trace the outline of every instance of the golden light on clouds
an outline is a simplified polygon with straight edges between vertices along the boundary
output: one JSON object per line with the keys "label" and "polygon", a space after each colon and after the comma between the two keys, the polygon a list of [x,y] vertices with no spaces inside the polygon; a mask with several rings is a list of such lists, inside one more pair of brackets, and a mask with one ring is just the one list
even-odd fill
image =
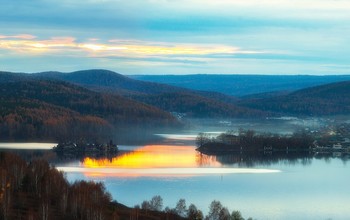
{"label": "golden light on clouds", "polygon": [[57,54],[70,56],[74,56],[74,51],[77,55],[81,56],[85,54],[86,57],[119,57],[134,58],[168,56],[198,56],[216,54],[232,54],[263,53],[260,51],[255,51],[243,50],[239,48],[225,45],[201,44],[182,44],[158,42],[137,41],[127,40],[110,40],[100,44],[97,39],[91,39],[86,42],[78,42],[74,37],[54,37],[47,40],[41,40],[36,38],[35,36],[23,34],[23,35],[10,36],[0,35],[0,50],[6,50],[21,53],[20,55],[28,55],[42,53],[53,55]]}
{"label": "golden light on clouds", "polygon": [[0,39],[27,39],[27,40],[31,39],[35,39],[37,37],[32,35],[26,34],[21,34],[19,35],[0,35]]}

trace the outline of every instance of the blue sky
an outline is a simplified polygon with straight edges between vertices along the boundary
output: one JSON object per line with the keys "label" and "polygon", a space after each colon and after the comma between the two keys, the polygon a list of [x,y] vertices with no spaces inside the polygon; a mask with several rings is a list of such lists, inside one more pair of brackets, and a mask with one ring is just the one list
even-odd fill
{"label": "blue sky", "polygon": [[125,74],[195,74],[199,73],[226,74],[313,74],[317,75],[350,74],[350,1],[346,0],[59,0],[0,0],[0,71],[35,72],[53,70],[68,72],[82,69],[101,68],[108,69]]}

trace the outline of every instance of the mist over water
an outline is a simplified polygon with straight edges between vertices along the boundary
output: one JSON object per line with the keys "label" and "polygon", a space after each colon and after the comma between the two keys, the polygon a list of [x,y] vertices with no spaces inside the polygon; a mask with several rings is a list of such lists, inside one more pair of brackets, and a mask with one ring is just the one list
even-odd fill
{"label": "mist over water", "polygon": [[[264,131],[277,130],[281,133],[290,133],[306,124],[312,129],[323,125],[324,120],[283,118],[259,121],[229,120],[218,121],[214,124],[202,125],[194,124],[186,130],[176,133],[157,133],[155,138],[142,144],[128,145],[118,145],[120,152],[117,156],[109,158],[96,158],[86,157],[78,159],[55,159],[51,161],[60,170],[64,171],[69,181],[84,180],[102,181],[115,200],[131,207],[151,198],[155,195],[160,195],[164,200],[164,206],[175,207],[177,201],[183,197],[188,205],[193,203],[206,214],[210,201],[218,200],[231,211],[236,210],[241,211],[243,216],[258,219],[346,219],[350,216],[348,206],[350,202],[350,189],[348,185],[350,178],[349,155],[324,155],[302,154],[287,155],[283,154],[261,155],[231,155],[209,156],[196,152],[195,139],[198,132],[208,132],[213,135],[229,130],[234,130],[240,128],[250,128]],[[6,148],[20,149],[25,145],[14,145],[0,144]],[[36,148],[29,143],[25,149]]]}
{"label": "mist over water", "polygon": [[25,150],[49,150],[53,148],[53,147],[57,145],[56,143],[0,143],[0,149],[4,149]]}

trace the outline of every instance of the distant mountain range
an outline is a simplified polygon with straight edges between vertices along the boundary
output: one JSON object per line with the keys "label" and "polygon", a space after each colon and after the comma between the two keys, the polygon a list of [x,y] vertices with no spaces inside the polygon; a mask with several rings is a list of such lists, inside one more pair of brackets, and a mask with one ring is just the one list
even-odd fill
{"label": "distant mountain range", "polygon": [[325,84],[350,80],[350,75],[317,76],[305,75],[231,75],[209,74],[196,74],[192,75],[134,75],[128,76],[134,79],[165,84],[198,90],[214,91],[228,95],[239,97],[255,94],[268,93],[271,95],[275,92],[279,93],[280,91],[291,92],[301,89]]}
{"label": "distant mountain range", "polygon": [[[266,87],[258,88],[262,93],[243,96],[239,98],[215,91],[200,91],[196,90],[152,82],[148,82],[130,78],[108,70],[86,70],[69,73],[51,72],[37,73],[33,74],[0,72],[0,135],[9,139],[49,139],[56,140],[63,137],[76,136],[109,138],[121,128],[128,129],[129,126],[144,127],[175,127],[180,125],[176,117],[215,118],[251,118],[288,115],[299,116],[315,116],[345,114],[350,114],[350,81],[339,82],[301,89],[296,91],[290,91],[290,84],[284,84],[288,81],[276,75],[281,84],[275,82],[269,83],[282,90],[272,92]],[[265,82],[272,80],[273,76],[259,76],[260,82],[256,80],[247,80],[241,86],[246,91],[243,87],[251,88],[256,87]],[[223,75],[218,76],[211,76],[207,75],[208,90],[214,87],[221,80],[214,80],[217,77],[222,80]],[[320,83],[322,79],[314,82],[307,80],[295,86]],[[334,80],[346,79],[347,75],[331,78]],[[320,79],[306,76],[293,76],[297,78]],[[245,76],[231,76],[226,79],[237,77],[242,80]],[[253,79],[250,75],[245,78]],[[229,80],[225,85],[230,84]],[[201,79],[205,75],[200,75]],[[186,81],[182,84],[186,85]]]}
{"label": "distant mountain range", "polygon": [[35,74],[32,76],[41,79],[52,79],[61,80],[76,84],[95,91],[119,95],[157,107],[165,111],[181,113],[191,117],[258,117],[270,115],[268,113],[257,110],[252,110],[245,107],[237,106],[234,104],[238,99],[234,97],[215,92],[207,91],[199,91],[157,83],[148,82],[132,79],[114,72],[106,70],[87,70],[69,73],[49,72]]}

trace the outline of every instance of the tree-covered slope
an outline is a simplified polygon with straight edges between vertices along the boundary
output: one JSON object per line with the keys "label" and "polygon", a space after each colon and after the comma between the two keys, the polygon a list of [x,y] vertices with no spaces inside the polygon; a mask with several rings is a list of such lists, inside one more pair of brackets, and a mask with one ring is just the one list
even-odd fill
{"label": "tree-covered slope", "polygon": [[83,86],[96,91],[101,91],[120,95],[160,108],[165,111],[172,112],[182,113],[192,117],[259,117],[269,115],[261,111],[253,110],[243,107],[234,106],[237,98],[216,92],[208,91],[197,91],[163,84],[148,82],[132,79],[114,72],[106,70],[85,70],[69,73],[46,72],[44,73],[34,74],[38,77],[45,78],[53,78],[63,80]]}
{"label": "tree-covered slope", "polygon": [[154,107],[140,103],[117,96],[105,94],[101,94],[66,82],[42,80],[31,80],[27,81],[19,81],[0,84],[0,129],[2,139],[30,138],[37,139],[47,138],[56,139],[73,135],[87,137],[96,136],[109,136],[114,132],[116,128],[127,125],[134,126],[146,126],[151,127],[173,125],[177,124],[176,119],[168,113]]}
{"label": "tree-covered slope", "polygon": [[164,110],[171,112],[175,112],[184,114],[189,117],[206,118],[229,118],[233,117],[238,118],[247,118],[264,117],[270,115],[270,113],[238,106],[218,100],[194,94],[184,93],[164,93],[157,95],[143,95],[134,96],[134,99],[138,100],[143,102],[157,107]]}
{"label": "tree-covered slope", "polygon": [[228,95],[239,97],[254,94],[271,92],[282,91],[291,91],[291,92],[310,87],[317,86],[329,83],[345,81],[350,80],[350,75],[335,75],[323,76],[301,75],[255,75],[225,74],[195,74],[191,75],[140,75],[130,76],[131,78],[151,82],[159,83],[187,88],[194,90],[203,90],[219,92]]}
{"label": "tree-covered slope", "polygon": [[177,92],[185,90],[184,88],[170,86],[163,84],[147,82],[142,81],[133,79],[130,78],[112,71],[100,69],[94,69],[90,70],[85,70],[77,71],[69,73],[51,72],[46,72],[34,74],[34,76],[46,79],[49,78],[53,79],[57,79],[69,82],[83,86],[92,89],[100,91],[104,91],[113,93],[117,93],[121,95],[136,94],[157,94],[161,93],[165,91],[170,92]]}
{"label": "tree-covered slope", "polygon": [[325,115],[350,114],[350,81],[345,81],[343,82],[333,83],[320,86],[303,89],[289,94],[271,98],[255,99],[251,99],[242,101],[239,103],[243,106],[256,109],[297,115]]}

